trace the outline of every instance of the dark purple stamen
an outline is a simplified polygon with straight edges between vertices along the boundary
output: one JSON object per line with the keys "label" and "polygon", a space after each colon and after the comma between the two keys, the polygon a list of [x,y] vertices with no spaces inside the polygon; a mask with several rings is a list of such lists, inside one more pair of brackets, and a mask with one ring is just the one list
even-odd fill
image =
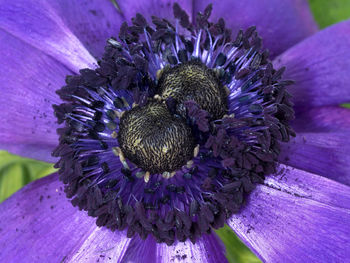
{"label": "dark purple stamen", "polygon": [[[263,183],[266,175],[275,172],[280,141],[288,141],[294,134],[288,123],[294,115],[289,95],[285,87],[292,83],[281,79],[284,69],[275,70],[268,58],[268,51],[262,49],[261,40],[254,27],[239,32],[233,41],[223,19],[215,23],[208,21],[213,7],[209,6],[200,14],[192,25],[186,12],[178,5],[174,4],[175,26],[165,19],[152,17],[153,25],[149,24],[141,14],[137,14],[130,27],[126,22],[120,27],[119,40],[110,37],[97,69],[81,69],[80,75],[67,77],[65,86],[57,92],[65,103],[53,106],[59,123],[65,123],[64,128],[57,129],[61,141],[52,154],[61,158],[54,167],[59,168],[60,179],[65,185],[65,192],[73,204],[97,219],[96,224],[114,230],[127,230],[128,238],[136,234],[145,239],[150,233],[159,241],[170,245],[176,240],[183,241],[190,239],[193,243],[203,234],[223,226],[227,218],[239,211],[247,194],[251,192],[258,183]],[[166,154],[170,148],[171,152],[170,159]]]}

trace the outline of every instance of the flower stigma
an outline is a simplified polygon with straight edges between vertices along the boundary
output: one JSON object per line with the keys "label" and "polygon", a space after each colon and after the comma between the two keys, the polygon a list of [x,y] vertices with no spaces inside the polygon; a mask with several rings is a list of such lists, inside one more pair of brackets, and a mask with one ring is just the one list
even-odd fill
{"label": "flower stigma", "polygon": [[152,174],[163,173],[169,171],[175,171],[192,158],[194,147],[194,141],[191,130],[181,118],[177,118],[172,115],[165,104],[160,102],[149,102],[144,107],[137,106],[125,113],[120,120],[118,138],[121,149],[126,158],[145,171],[149,171]]}
{"label": "flower stigma", "polygon": [[174,23],[162,18],[152,17],[152,25],[139,13],[132,20],[132,25],[122,24],[118,39],[110,37],[96,69],[82,69],[78,75],[67,76],[66,85],[57,91],[64,103],[54,106],[55,114],[62,127],[58,129],[59,144],[52,154],[60,158],[56,165],[59,169],[60,179],[65,185],[65,191],[72,204],[95,218],[98,226],[103,226],[115,231],[127,230],[128,238],[138,234],[143,239],[152,234],[157,241],[168,244],[189,239],[194,242],[204,234],[223,226],[228,218],[239,211],[250,192],[270,174],[276,172],[276,164],[279,154],[279,142],[287,142],[295,133],[288,124],[294,117],[290,94],[285,90],[291,81],[281,79],[284,68],[275,70],[270,62],[268,51],[262,48],[262,41],[254,27],[240,30],[233,40],[222,18],[215,23],[208,21],[212,8],[211,4],[191,23],[187,14],[178,4],[174,4]]}

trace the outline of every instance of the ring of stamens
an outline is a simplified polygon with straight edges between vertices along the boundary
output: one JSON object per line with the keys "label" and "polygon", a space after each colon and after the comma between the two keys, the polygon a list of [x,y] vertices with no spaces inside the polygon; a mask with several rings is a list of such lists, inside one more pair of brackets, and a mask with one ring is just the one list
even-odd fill
{"label": "ring of stamens", "polygon": [[[124,23],[120,30],[119,41],[110,38],[96,70],[82,69],[79,75],[67,77],[65,86],[57,92],[66,103],[54,106],[59,125],[65,121],[65,127],[58,129],[60,144],[52,154],[60,158],[55,167],[59,169],[60,180],[65,184],[65,191],[72,204],[97,219],[95,224],[114,230],[127,230],[127,237],[137,234],[143,239],[152,234],[157,241],[168,244],[189,239],[194,242],[204,234],[223,226],[227,218],[240,210],[245,198],[258,183],[263,183],[266,175],[276,172],[280,141],[287,142],[294,133],[288,123],[293,117],[292,103],[285,87],[293,82],[280,79],[284,69],[275,70],[268,59],[268,52],[261,47],[261,40],[253,27],[239,32],[233,42],[222,18],[215,24],[208,21],[211,11],[211,5],[198,14],[194,24],[190,23],[189,16],[175,3],[174,13],[177,23],[174,27],[168,20],[153,17],[151,26],[142,15],[137,14],[131,27]],[[164,127],[173,127],[174,132],[170,135]],[[181,35],[179,25],[186,33]],[[174,152],[168,157],[168,149]],[[143,141],[148,136],[153,139]]]}

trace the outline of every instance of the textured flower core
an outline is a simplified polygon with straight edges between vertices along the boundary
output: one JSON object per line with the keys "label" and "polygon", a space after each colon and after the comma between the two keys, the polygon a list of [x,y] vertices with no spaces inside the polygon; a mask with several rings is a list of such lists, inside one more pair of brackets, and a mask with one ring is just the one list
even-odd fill
{"label": "textured flower core", "polygon": [[124,114],[120,119],[118,138],[121,150],[120,154],[124,154],[126,158],[142,169],[153,174],[174,171],[184,165],[187,161],[191,159],[194,151],[194,140],[190,129],[183,120],[172,115],[165,104],[160,102],[151,102],[142,107],[137,106]]}
{"label": "textured flower core", "polygon": [[186,114],[186,109],[184,102],[192,100],[197,103],[200,108],[208,112],[211,119],[220,119],[227,111],[226,107],[227,101],[227,95],[222,85],[217,76],[212,69],[207,68],[204,64],[194,61],[182,63],[174,67],[168,67],[163,70],[159,81],[159,92],[162,99],[167,99],[171,98],[177,102],[176,112],[185,118]]}
{"label": "textured flower core", "polygon": [[191,23],[185,11],[175,4],[174,9],[175,24],[154,16],[150,25],[142,15],[137,14],[130,26],[124,23],[120,29],[119,40],[112,38],[107,41],[105,52],[96,69],[82,69],[79,75],[67,77],[65,86],[57,92],[65,103],[54,106],[58,122],[65,125],[57,131],[60,136],[59,145],[52,154],[60,158],[56,165],[59,169],[60,179],[65,185],[65,192],[73,204],[97,219],[97,225],[106,227],[114,231],[127,229],[127,235],[131,237],[136,234],[145,239],[150,233],[159,242],[171,244],[176,240],[183,241],[189,239],[194,243],[203,233],[210,233],[212,228],[220,228],[231,215],[239,211],[248,193],[252,191],[257,183],[263,183],[265,176],[275,172],[280,140],[286,142],[294,133],[288,123],[294,116],[290,97],[285,88],[292,82],[280,80],[284,69],[275,70],[268,59],[268,51],[261,49],[261,39],[253,27],[239,33],[233,40],[222,18],[215,24],[208,21],[211,11],[210,5]]}

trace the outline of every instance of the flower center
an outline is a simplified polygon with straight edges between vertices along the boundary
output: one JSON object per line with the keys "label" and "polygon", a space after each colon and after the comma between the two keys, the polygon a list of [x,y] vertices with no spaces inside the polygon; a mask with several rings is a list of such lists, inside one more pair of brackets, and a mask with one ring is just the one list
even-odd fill
{"label": "flower center", "polygon": [[137,106],[126,112],[123,115],[120,120],[118,139],[121,149],[126,158],[134,163],[145,171],[148,171],[153,174],[167,172],[174,172],[192,158],[195,146],[193,137],[190,128],[186,126],[185,122],[181,119],[174,117],[168,110],[166,104],[159,102],[151,102],[142,107]]}
{"label": "flower center", "polygon": [[227,95],[223,87],[213,70],[208,68],[201,62],[192,61],[190,62],[183,63],[171,68],[169,67],[162,70],[159,82],[159,92],[164,100],[171,98],[178,102],[176,106],[176,112],[185,118],[186,115],[186,108],[183,102],[192,100],[196,102],[198,106],[209,113],[211,119],[219,119],[227,112]]}
{"label": "flower center", "polygon": [[258,183],[263,183],[266,176],[276,171],[280,141],[287,142],[294,133],[289,124],[294,114],[286,86],[292,83],[281,79],[284,69],[275,70],[268,58],[268,52],[262,49],[261,40],[253,27],[239,32],[233,42],[224,21],[220,19],[216,24],[208,21],[211,11],[211,5],[196,16],[195,24],[190,23],[188,14],[174,3],[175,26],[165,19],[152,16],[152,25],[139,13],[132,20],[132,27],[123,22],[119,35],[120,42],[114,38],[108,39],[105,52],[96,69],[82,69],[78,75],[67,77],[65,86],[57,91],[64,103],[54,106],[58,122],[66,124],[58,130],[60,138],[58,147],[54,150],[53,155],[61,158],[54,167],[59,168],[60,179],[65,185],[65,191],[72,204],[96,218],[97,225],[121,231],[127,228],[128,238],[137,234],[144,239],[150,234],[159,241],[168,244],[189,239],[193,242],[202,235],[223,226],[227,219],[240,210],[245,198]]}

